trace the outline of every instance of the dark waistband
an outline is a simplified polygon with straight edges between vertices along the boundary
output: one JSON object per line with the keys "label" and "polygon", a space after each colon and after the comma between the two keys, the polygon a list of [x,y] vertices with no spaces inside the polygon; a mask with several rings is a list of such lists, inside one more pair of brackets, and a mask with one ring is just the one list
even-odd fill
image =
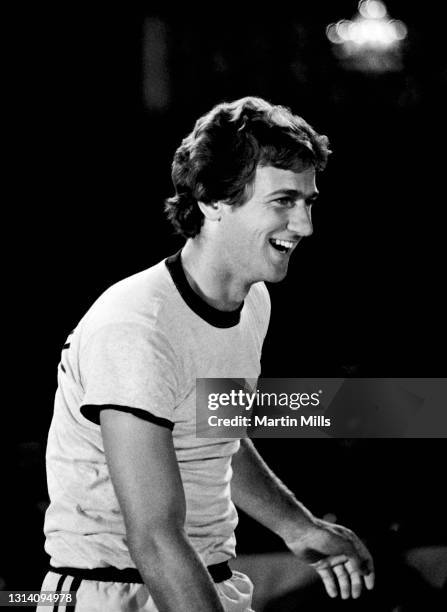
{"label": "dark waistband", "polygon": [[[139,571],[135,568],[128,568],[120,569],[113,567],[109,567],[89,569],[66,567],[54,567],[50,565],[49,571],[57,573],[62,575],[66,575],[80,578],[84,580],[90,580],[104,582],[132,583],[143,584],[144,582]],[[231,570],[227,561],[221,563],[208,566],[207,569],[215,583],[222,582],[231,578],[232,574]]]}

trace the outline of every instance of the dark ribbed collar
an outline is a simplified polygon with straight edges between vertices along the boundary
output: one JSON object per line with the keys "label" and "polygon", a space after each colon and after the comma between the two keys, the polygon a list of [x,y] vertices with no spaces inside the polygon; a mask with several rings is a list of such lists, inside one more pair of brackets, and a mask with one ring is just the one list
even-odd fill
{"label": "dark ribbed collar", "polygon": [[215,308],[203,300],[191,287],[186,277],[181,261],[181,250],[169,257],[165,261],[166,265],[176,287],[185,302],[195,313],[212,326],[220,328],[227,328],[232,327],[238,324],[240,320],[240,315],[244,302],[235,311],[222,311]]}

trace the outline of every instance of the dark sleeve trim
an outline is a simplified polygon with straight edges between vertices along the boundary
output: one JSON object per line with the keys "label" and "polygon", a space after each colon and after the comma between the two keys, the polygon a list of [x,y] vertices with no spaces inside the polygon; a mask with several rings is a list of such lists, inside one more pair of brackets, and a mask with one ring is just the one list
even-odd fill
{"label": "dark sleeve trim", "polygon": [[150,422],[167,428],[172,431],[174,427],[174,423],[167,419],[159,417],[147,411],[137,408],[111,404],[107,404],[105,405],[83,405],[80,409],[82,415],[88,420],[99,426],[100,424],[99,415],[101,410],[106,409],[111,409],[132,414],[137,417]]}

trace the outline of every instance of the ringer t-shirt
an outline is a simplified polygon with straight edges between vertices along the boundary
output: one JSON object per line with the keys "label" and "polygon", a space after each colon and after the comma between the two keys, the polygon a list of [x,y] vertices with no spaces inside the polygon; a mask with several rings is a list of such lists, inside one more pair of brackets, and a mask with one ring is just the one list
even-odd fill
{"label": "ringer t-shirt", "polygon": [[106,462],[99,420],[100,407],[114,405],[172,430],[174,445],[186,499],[186,534],[206,565],[219,563],[235,556],[235,529],[237,522],[237,512],[231,500],[231,457],[239,448],[240,440],[196,437],[195,378],[243,378],[252,381],[259,377],[261,349],[268,325],[271,304],[264,283],[253,284],[240,309],[230,312],[219,311],[203,301],[191,288],[183,272],[180,252],[154,266],[117,283],[100,296],[67,339],[58,369],[58,385],[47,447],[47,474],[50,502],[45,519],[46,550],[53,565],[86,568],[113,566],[119,568],[136,567],[129,554],[123,517],[112,485]]}

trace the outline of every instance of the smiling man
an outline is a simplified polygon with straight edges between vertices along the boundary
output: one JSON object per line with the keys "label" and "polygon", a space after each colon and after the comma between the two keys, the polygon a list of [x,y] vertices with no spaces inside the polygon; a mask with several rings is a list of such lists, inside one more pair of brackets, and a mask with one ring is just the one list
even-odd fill
{"label": "smiling man", "polygon": [[[183,251],[182,259],[186,268],[203,267],[203,273],[211,279],[216,286],[214,291],[223,295],[217,297],[216,305],[222,306],[221,299],[225,302],[231,297],[227,307],[236,309],[243,301],[252,285],[260,281],[278,282],[286,276],[290,256],[302,238],[312,234],[311,207],[317,196],[314,167],[304,169],[300,172],[268,166],[258,166],[243,205],[231,205],[222,200],[211,205],[197,203],[207,221],[196,239],[188,241]],[[197,252],[197,257],[192,256],[192,252]]]}
{"label": "smiling man", "polygon": [[144,271],[114,285],[96,301],[72,333],[62,351],[54,413],[48,440],[47,467],[50,502],[45,521],[46,549],[52,560],[42,590],[77,590],[76,612],[98,611],[191,612],[250,612],[253,588],[248,576],[231,570],[227,562],[235,556],[236,505],[284,539],[290,550],[318,572],[330,597],[358,598],[364,586],[372,589],[374,577],[372,559],[364,544],[350,530],[318,519],[294,497],[267,467],[249,440],[197,439],[195,427],[195,386],[197,378],[259,378],[262,344],[268,327],[270,304],[264,281],[277,282],[286,276],[290,257],[301,239],[312,234],[311,206],[317,195],[316,172],[324,168],[328,154],[327,140],[287,109],[253,97],[218,105],[200,119],[175,154],[172,173],[176,194],[165,204],[169,219],[187,240],[181,251]]}

